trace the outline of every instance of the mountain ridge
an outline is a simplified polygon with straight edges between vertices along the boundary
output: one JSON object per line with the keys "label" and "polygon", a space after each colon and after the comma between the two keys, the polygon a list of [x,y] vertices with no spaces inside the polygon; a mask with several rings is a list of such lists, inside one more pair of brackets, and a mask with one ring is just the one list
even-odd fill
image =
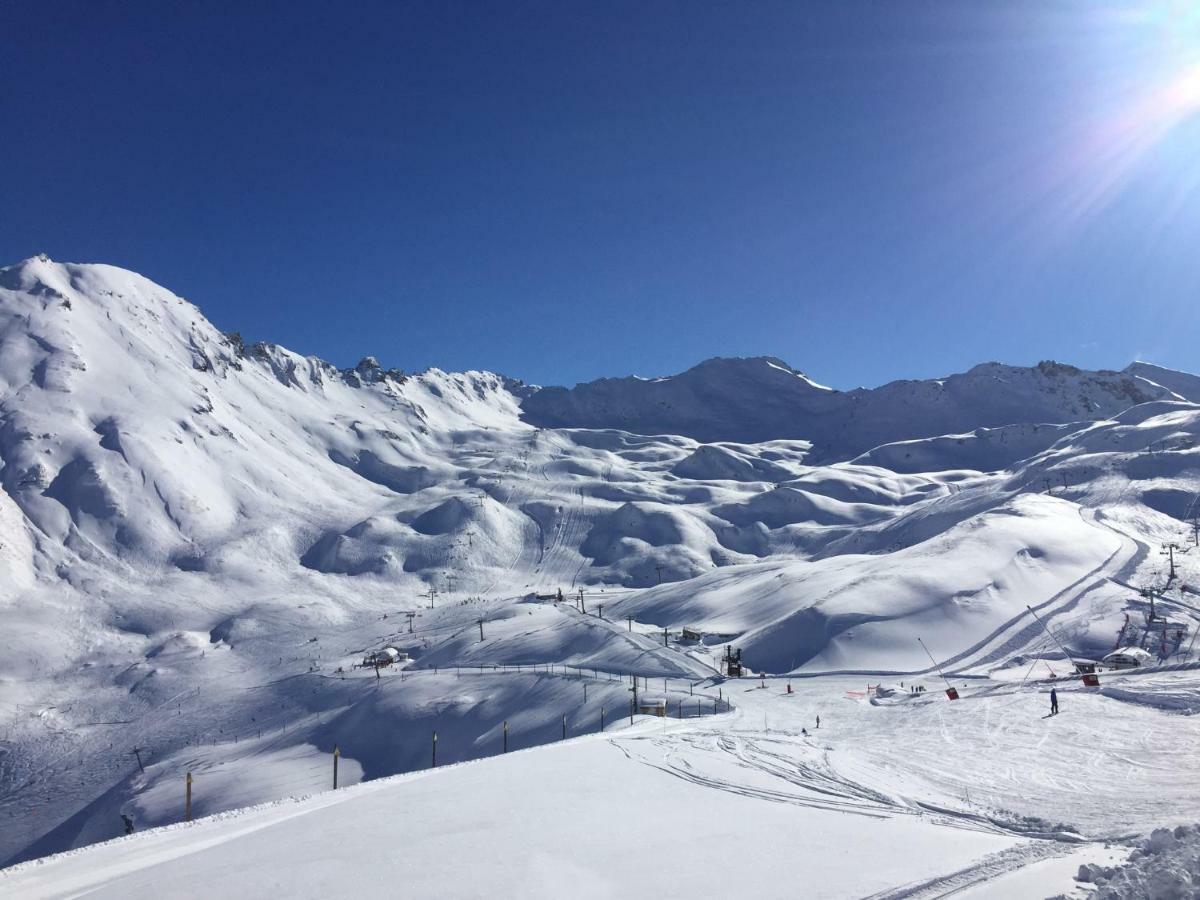
{"label": "mountain ridge", "polygon": [[[813,445],[812,460],[850,459],[881,444],[971,431],[977,428],[1036,423],[1054,424],[1106,418],[1134,405],[1155,400],[1179,400],[1187,398],[1136,371],[1086,370],[1049,360],[1026,368],[991,362],[940,379],[901,379],[873,388],[840,391],[820,386],[792,367],[771,357],[711,359],[674,376],[650,380],[633,377],[600,379],[570,388],[542,388],[522,401],[523,419],[539,427],[618,428],[644,434],[674,433],[705,442],[726,441],[753,443],[776,439],[809,440]],[[1186,373],[1173,373],[1175,383],[1186,383]],[[1170,370],[1157,370],[1164,381]]]}

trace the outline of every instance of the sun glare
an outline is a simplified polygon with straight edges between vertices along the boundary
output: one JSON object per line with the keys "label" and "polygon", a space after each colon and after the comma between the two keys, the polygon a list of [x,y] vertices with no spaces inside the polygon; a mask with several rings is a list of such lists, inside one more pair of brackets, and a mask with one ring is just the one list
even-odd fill
{"label": "sun glare", "polygon": [[1200,119],[1200,4],[1193,2],[1143,6],[1132,14],[1108,18],[1109,38],[1119,31],[1121,51],[1106,53],[1097,77],[1131,85],[1120,101],[1109,105],[1102,114],[1088,118],[1081,137],[1061,159],[1059,208],[1060,224],[1071,230],[1087,223],[1118,199],[1135,177],[1150,173],[1168,197],[1164,206],[1177,215],[1194,205],[1200,180],[1200,143],[1191,149],[1181,146],[1194,132],[1184,127]]}
{"label": "sun glare", "polygon": [[1162,94],[1162,106],[1164,115],[1178,116],[1182,120],[1195,114],[1200,108],[1200,62],[1181,72],[1177,79],[1167,85]]}

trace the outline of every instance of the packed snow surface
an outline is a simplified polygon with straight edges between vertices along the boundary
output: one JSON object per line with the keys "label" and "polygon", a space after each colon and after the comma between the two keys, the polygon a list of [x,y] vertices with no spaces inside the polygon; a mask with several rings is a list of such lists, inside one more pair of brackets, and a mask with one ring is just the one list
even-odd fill
{"label": "packed snow surface", "polygon": [[[1126,841],[1200,820],[1196,765],[1198,573],[1192,521],[1200,512],[1200,378],[1139,362],[1120,373],[983,364],[960,376],[835,392],[775,359],[711,361],[670,379],[614,379],[569,390],[537,389],[489,372],[403,374],[368,357],[351,370],[220,332],[189,302],[127,270],[34,258],[0,272],[0,618],[0,865],[0,894],[149,896],[168,879],[241,896],[343,894],[391,883],[442,895],[663,895],[727,884],[764,896],[1036,896],[1092,890],[1133,853]],[[1128,645],[1145,649],[1154,665],[1082,687],[1068,657],[1096,660]],[[740,650],[745,677],[722,678],[725,651]],[[192,773],[194,822],[181,825],[184,778]],[[378,671],[362,661],[390,645],[401,660]],[[1050,684],[1062,695],[1063,714],[1044,720]],[[119,839],[125,813],[140,833]],[[335,746],[341,791],[330,790]],[[947,700],[943,672],[963,698]],[[669,719],[646,716],[662,700]],[[1077,883],[1081,865],[1102,874]]]}
{"label": "packed snow surface", "polygon": [[[1130,883],[1108,869],[1129,855],[1104,845],[1158,824],[1184,824],[1200,795],[1200,770],[1190,762],[1200,733],[1200,719],[1125,703],[1061,683],[1062,713],[1045,719],[1047,683],[1015,685],[968,684],[956,703],[933,689],[918,696],[900,693],[896,704],[871,704],[856,679],[833,677],[797,682],[788,694],[785,679],[727,681],[735,710],[710,719],[646,719],[608,732],[471,764],[423,772],[165,828],[12,869],[0,875],[0,888],[23,897],[154,897],[168,885],[199,885],[222,896],[253,897],[281,890],[302,897],[347,896],[398,883],[417,894],[443,896],[686,896],[727,883],[757,897],[828,897],[1043,896],[1073,889],[1081,866],[1093,882]],[[991,893],[991,885],[1010,885],[1028,867],[1037,893]],[[1172,680],[1178,689],[1200,692],[1200,674],[1192,670]],[[1164,880],[1145,865],[1143,878]]]}

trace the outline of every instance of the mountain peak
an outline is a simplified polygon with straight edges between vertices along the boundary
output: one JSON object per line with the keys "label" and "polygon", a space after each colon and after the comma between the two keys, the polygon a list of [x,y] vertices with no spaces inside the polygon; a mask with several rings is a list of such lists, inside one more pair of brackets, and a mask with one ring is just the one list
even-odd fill
{"label": "mountain peak", "polygon": [[1123,370],[1124,374],[1136,377],[1170,390],[1181,398],[1191,402],[1200,403],[1200,376],[1171,369],[1153,363],[1142,361],[1135,361]]}

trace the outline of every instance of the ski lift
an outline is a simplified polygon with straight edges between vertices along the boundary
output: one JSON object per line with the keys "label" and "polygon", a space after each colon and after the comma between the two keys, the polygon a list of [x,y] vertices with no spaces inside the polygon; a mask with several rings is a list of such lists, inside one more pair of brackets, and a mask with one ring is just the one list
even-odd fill
{"label": "ski lift", "polygon": [[723,661],[725,665],[726,673],[727,677],[742,677],[743,669],[741,659],[742,654],[740,649],[734,652],[731,646],[727,645],[725,649],[725,654]]}

